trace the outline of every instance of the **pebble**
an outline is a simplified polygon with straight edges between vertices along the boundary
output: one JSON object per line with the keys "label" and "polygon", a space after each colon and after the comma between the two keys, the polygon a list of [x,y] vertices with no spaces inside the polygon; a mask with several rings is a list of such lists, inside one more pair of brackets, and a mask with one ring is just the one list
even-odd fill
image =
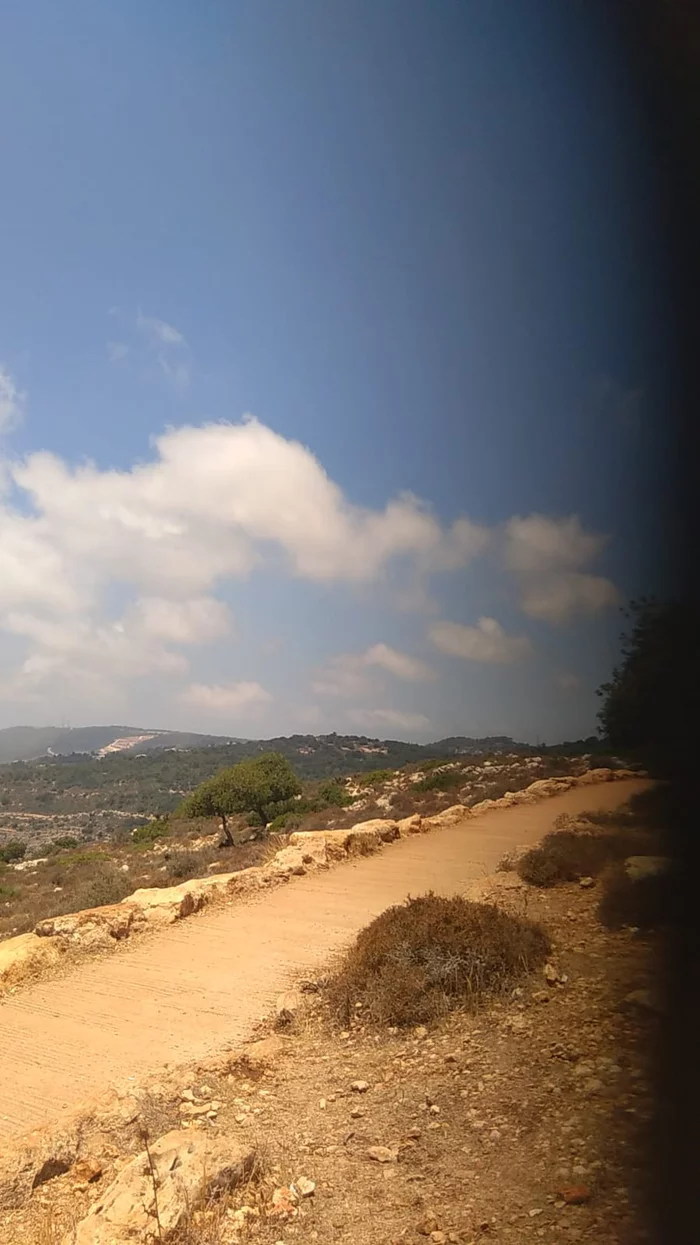
{"label": "pebble", "polygon": [[366,1093],[369,1088],[369,1082],[362,1080],[357,1080],[351,1083],[351,1091],[358,1093]]}
{"label": "pebble", "polygon": [[368,1149],[367,1156],[374,1161],[380,1163],[393,1163],[397,1161],[397,1150],[384,1146],[373,1146]]}

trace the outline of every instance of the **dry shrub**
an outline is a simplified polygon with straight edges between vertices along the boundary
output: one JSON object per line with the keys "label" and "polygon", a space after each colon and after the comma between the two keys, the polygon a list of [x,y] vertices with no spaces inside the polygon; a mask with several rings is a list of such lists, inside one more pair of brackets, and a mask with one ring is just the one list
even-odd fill
{"label": "dry shrub", "polygon": [[602,877],[602,894],[598,907],[598,918],[605,927],[612,930],[628,926],[649,930],[668,924],[673,912],[673,879],[670,872],[660,873],[635,880],[630,879],[622,863],[617,862],[608,866]]}
{"label": "dry shrub", "polygon": [[362,1017],[374,1023],[405,1026],[429,1021],[458,1005],[474,1008],[487,995],[499,992],[518,976],[544,961],[551,945],[543,930],[531,922],[508,915],[492,906],[470,902],[461,897],[445,898],[430,893],[386,910],[362,931],[327,988],[331,1008],[345,1024],[361,1009]]}
{"label": "dry shrub", "polygon": [[541,887],[551,887],[558,884],[576,881],[583,876],[595,877],[612,861],[623,859],[627,856],[654,850],[644,832],[625,830],[610,834],[577,832],[573,830],[559,830],[547,834],[538,846],[525,853],[517,862],[516,869],[520,877],[529,884]]}

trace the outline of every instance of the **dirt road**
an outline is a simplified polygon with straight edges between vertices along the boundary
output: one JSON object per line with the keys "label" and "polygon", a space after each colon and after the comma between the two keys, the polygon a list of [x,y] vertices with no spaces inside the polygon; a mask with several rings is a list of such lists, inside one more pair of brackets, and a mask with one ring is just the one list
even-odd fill
{"label": "dirt road", "polygon": [[25,1132],[117,1083],[163,1066],[207,1057],[248,1037],[251,1028],[295,975],[311,973],[386,907],[427,890],[453,895],[475,879],[494,871],[502,855],[513,846],[538,840],[561,813],[615,807],[649,784],[633,780],[576,789],[542,803],[484,815],[455,826],[397,842],[379,854],[292,881],[253,902],[214,909],[133,944],[111,956],[87,962],[60,979],[40,983],[4,1000],[0,1008],[0,1047],[3,1053],[3,1089],[0,1113],[0,1138]]}

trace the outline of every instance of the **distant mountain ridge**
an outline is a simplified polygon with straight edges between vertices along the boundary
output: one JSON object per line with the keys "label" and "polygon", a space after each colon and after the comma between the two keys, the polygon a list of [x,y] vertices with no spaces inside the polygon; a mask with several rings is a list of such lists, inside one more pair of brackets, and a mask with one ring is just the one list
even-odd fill
{"label": "distant mountain ridge", "polygon": [[[296,735],[257,740],[185,732],[112,725],[74,728],[20,726],[0,729],[0,764],[71,757],[104,758],[118,754],[129,756],[166,750],[187,751],[205,749],[223,749],[233,762],[244,755],[254,755],[267,750],[279,751],[291,758],[311,758],[314,754],[333,755],[340,761],[344,755],[349,762],[352,755],[362,762],[358,767],[398,765],[430,757],[502,753],[532,753],[538,750],[534,746],[518,742],[507,736],[472,737],[454,736],[424,744],[333,733],[325,735]],[[603,745],[594,736],[567,746],[567,751],[599,751]]]}
{"label": "distant mountain ridge", "polygon": [[206,735],[195,733],[112,725],[74,728],[66,727],[42,727],[20,726],[0,729],[0,763],[35,760],[50,756],[66,756],[74,754],[96,754],[114,751],[147,751],[166,748],[182,749],[222,745],[239,742],[238,737]]}

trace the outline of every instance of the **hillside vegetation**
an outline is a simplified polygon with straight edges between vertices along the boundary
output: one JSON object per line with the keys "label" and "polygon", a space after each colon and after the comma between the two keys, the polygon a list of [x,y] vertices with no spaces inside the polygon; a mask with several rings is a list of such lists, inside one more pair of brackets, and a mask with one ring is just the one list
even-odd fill
{"label": "hillside vegetation", "polygon": [[[231,844],[222,844],[219,816],[202,816],[178,795],[179,815],[145,817],[106,812],[43,814],[9,811],[0,821],[0,939],[27,931],[45,917],[115,902],[137,888],[167,886],[212,872],[228,872],[260,862],[269,851],[284,846],[288,832],[298,829],[344,828],[375,817],[403,817],[415,813],[429,816],[459,802],[469,808],[480,801],[524,788],[539,778],[582,772],[589,767],[590,758],[513,755],[429,759],[397,769],[377,768],[342,778],[303,781],[300,793],[285,801],[268,827],[267,840],[250,841],[260,835],[259,818],[243,812],[226,818]],[[94,763],[88,774],[101,771],[101,763]],[[61,774],[63,765],[46,767]],[[31,770],[29,765],[12,769]]]}

